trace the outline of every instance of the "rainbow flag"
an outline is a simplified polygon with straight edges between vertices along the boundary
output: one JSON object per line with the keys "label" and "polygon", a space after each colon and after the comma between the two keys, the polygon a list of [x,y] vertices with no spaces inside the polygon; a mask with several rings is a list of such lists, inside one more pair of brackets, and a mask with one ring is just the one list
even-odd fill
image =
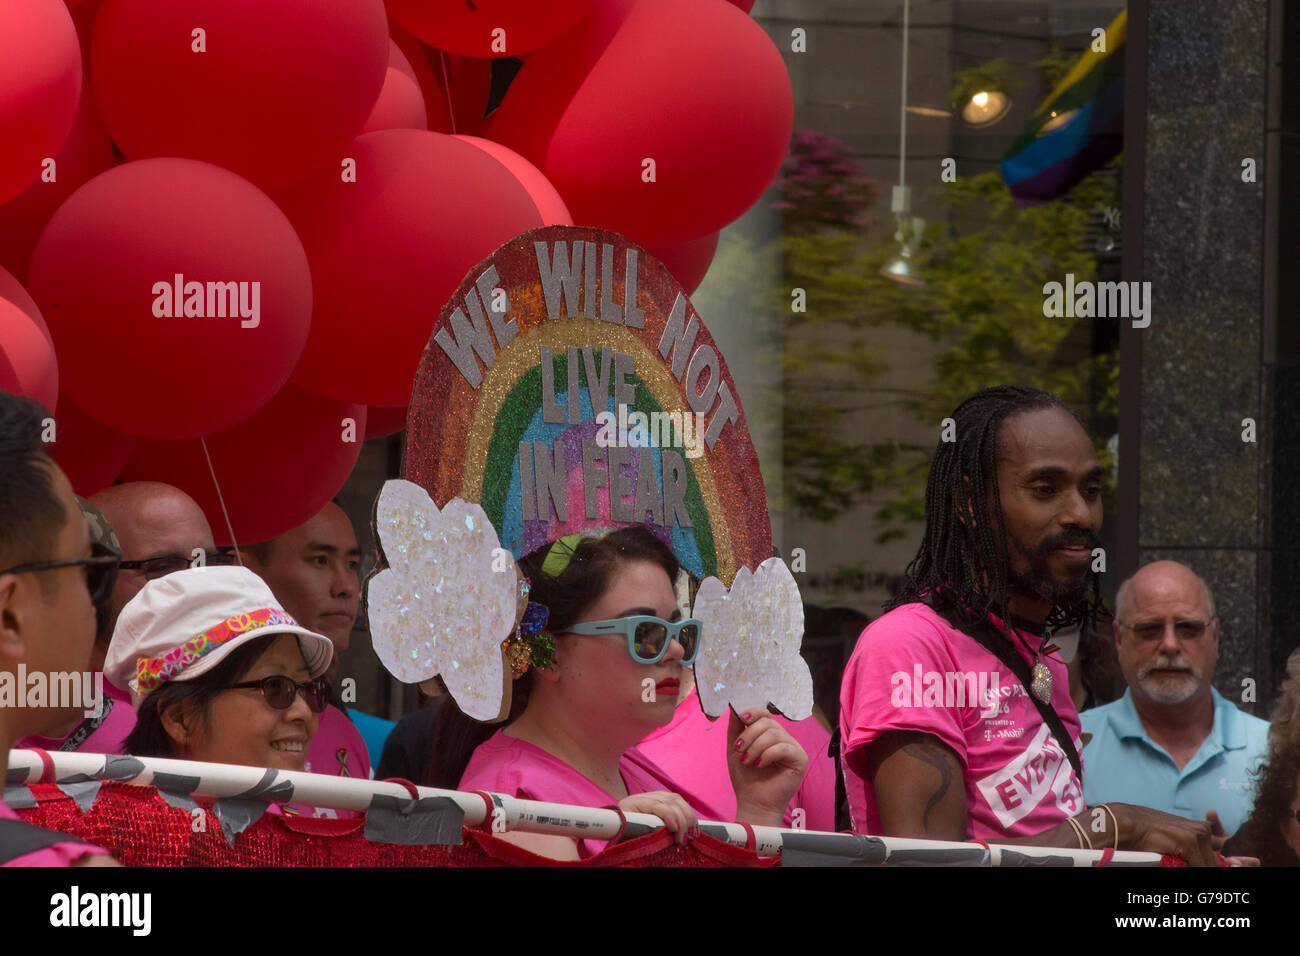
{"label": "rainbow flag", "polygon": [[[1121,151],[1122,145],[1123,103],[1123,51],[1126,29],[1126,11],[1121,11],[1105,32],[1105,52],[1087,51],[1039,108],[1001,162],[998,169],[1019,206],[1032,206],[1058,197]],[[1049,130],[1043,131],[1051,122],[1057,124]]]}

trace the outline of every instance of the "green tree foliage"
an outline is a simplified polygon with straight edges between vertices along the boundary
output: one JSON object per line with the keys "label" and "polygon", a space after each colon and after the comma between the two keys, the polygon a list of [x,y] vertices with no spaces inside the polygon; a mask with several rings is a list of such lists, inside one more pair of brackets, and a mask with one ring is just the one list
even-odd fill
{"label": "green tree foliage", "polygon": [[[866,439],[843,426],[849,413],[901,408],[939,436],[939,424],[963,398],[986,386],[1011,382],[1052,390],[1087,419],[1117,415],[1118,352],[1090,355],[1090,321],[1044,317],[1042,286],[1073,272],[1076,281],[1097,279],[1097,264],[1090,236],[1097,216],[1106,205],[1118,205],[1116,167],[1095,172],[1060,200],[1031,208],[1018,208],[995,169],[961,178],[945,187],[949,221],[927,225],[919,255],[923,287],[899,286],[879,270],[898,253],[892,237],[866,244],[857,223],[875,196],[839,145],[817,138],[818,164],[796,157],[782,184],[818,201],[789,210],[783,244],[784,276],[767,305],[787,317],[782,360],[785,503],[813,518],[829,522],[871,495],[886,502],[878,511],[879,541],[901,536],[908,525],[923,520],[923,489],[933,446]],[[872,333],[891,323],[923,333],[940,346],[932,375],[912,391],[880,387],[885,358]],[[806,293],[807,312],[791,312],[792,290]],[[1107,465],[1106,435],[1100,435],[1098,453]]]}

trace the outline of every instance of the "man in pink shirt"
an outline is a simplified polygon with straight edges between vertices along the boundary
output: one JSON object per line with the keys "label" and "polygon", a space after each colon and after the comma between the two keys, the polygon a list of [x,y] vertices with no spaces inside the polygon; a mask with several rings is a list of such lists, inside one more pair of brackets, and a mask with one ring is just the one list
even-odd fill
{"label": "man in pink shirt", "polygon": [[359,575],[360,549],[350,520],[340,507],[331,501],[311,519],[277,538],[241,549],[246,566],[264,579],[284,608],[303,626],[328,637],[336,649],[327,677],[335,690],[336,700],[322,713],[308,753],[306,767],[309,772],[366,779],[371,776],[371,764],[362,735],[339,704],[338,693],[340,655],[347,650],[359,608],[360,594]]}
{"label": "man in pink shirt", "polygon": [[952,413],[955,436],[938,444],[927,483],[925,538],[889,611],[864,630],[844,674],[841,696],[842,763],[854,831],[881,835],[949,840],[979,839],[1059,847],[1135,849],[1177,855],[1195,864],[1215,865],[1210,826],[1123,803],[1103,805],[1088,812],[1083,800],[1078,716],[1070,699],[1066,669],[1051,643],[1051,629],[1078,623],[1101,608],[1098,582],[1090,570],[1102,517],[1102,469],[1087,433],[1058,397],[1036,389],[1004,386],[980,391]]}
{"label": "man in pink shirt", "polygon": [[[693,670],[684,667],[682,674],[684,689],[670,723],[646,736],[635,749],[663,770],[671,780],[718,807],[721,815],[715,819],[726,821],[735,819],[736,801],[727,766],[728,720],[721,718],[711,721],[704,713],[695,688]],[[782,826],[835,832],[835,767],[827,752],[831,736],[812,716],[800,722],[774,715],[775,719],[797,740],[808,756],[808,768],[798,790],[785,811]]]}
{"label": "man in pink shirt", "polygon": [[[36,402],[0,391],[0,703],[0,756],[7,767],[9,749],[15,740],[32,734],[47,733],[75,719],[78,709],[67,700],[27,699],[31,676],[41,674],[51,686],[55,674],[82,671],[89,660],[96,629],[95,605],[107,597],[118,558],[92,549],[90,532],[66,476],[45,452],[41,439],[46,411]],[[101,849],[18,822],[12,810],[0,801],[0,864],[29,866],[116,865]]]}

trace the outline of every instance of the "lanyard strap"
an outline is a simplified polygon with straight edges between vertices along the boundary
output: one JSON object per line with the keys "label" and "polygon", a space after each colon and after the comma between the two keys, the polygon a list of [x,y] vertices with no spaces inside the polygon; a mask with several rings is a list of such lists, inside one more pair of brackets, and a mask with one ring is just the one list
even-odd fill
{"label": "lanyard strap", "polygon": [[108,716],[116,702],[113,697],[104,694],[102,699],[103,707],[100,716],[84,719],[59,747],[60,752],[74,752],[101,726]]}
{"label": "lanyard strap", "polygon": [[1032,694],[1030,687],[1032,680],[1028,664],[1007,638],[986,618],[975,627],[975,633],[968,632],[927,600],[926,604],[947,620],[953,627],[970,637],[1000,660],[1019,680],[1028,698],[1033,702],[1047,726],[1066,755],[1081,785],[1083,780],[1081,763],[1075,746],[1058,714],[1050,704],[1044,703]]}

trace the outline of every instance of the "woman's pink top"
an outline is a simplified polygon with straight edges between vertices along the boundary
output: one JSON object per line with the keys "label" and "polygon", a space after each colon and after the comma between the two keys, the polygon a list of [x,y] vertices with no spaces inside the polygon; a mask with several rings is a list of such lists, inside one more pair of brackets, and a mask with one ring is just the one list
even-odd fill
{"label": "woman's pink top", "polygon": [[[528,742],[499,731],[475,750],[457,788],[461,791],[483,790],[526,799],[597,808],[611,807],[619,803],[616,798],[562,760]],[[727,819],[718,808],[685,791],[635,747],[625,752],[620,761],[620,773],[630,795],[655,791],[678,792],[695,811],[699,820]],[[579,840],[579,855],[584,858],[599,852],[606,846],[606,840]]]}
{"label": "woman's pink top", "polygon": [[[724,821],[735,820],[737,802],[727,763],[729,740],[729,716],[710,720],[704,713],[696,691],[693,687],[691,691],[677,706],[669,724],[652,732],[637,745],[637,749],[661,766],[677,780],[721,808]],[[797,740],[808,756],[807,772],[784,814],[783,826],[833,832],[835,828],[835,766],[828,753],[830,734],[812,717],[796,722],[774,714],[774,719]]]}

